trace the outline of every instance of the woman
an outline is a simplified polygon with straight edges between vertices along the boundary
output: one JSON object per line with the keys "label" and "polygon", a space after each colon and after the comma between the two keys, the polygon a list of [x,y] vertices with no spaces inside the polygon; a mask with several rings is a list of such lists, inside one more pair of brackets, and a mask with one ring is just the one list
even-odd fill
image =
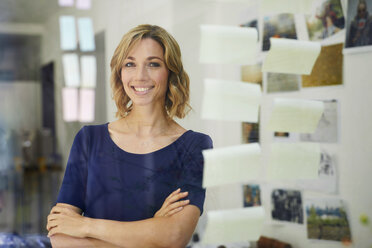
{"label": "woman", "polygon": [[76,136],[71,151],[64,178],[56,205],[48,217],[47,227],[53,246],[68,246],[141,247],[183,247],[188,243],[203,209],[205,190],[201,187],[203,166],[202,150],[212,148],[212,142],[209,136],[185,129],[174,121],[173,117],[183,118],[188,110],[189,92],[189,79],[182,66],[180,49],[173,37],[160,27],[149,25],[140,25],[124,35],[111,60],[111,84],[118,111],[119,120],[103,125],[83,127]]}

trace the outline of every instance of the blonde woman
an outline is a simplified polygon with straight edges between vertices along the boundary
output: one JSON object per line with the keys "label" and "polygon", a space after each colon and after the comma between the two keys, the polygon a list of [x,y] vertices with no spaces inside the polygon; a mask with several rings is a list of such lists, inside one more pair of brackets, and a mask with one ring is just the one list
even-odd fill
{"label": "blonde woman", "polygon": [[161,27],[150,25],[140,25],[124,35],[111,60],[111,84],[116,105],[118,109],[116,121],[102,125],[83,127],[76,136],[70,154],[65,174],[56,205],[48,217],[47,227],[53,247],[78,246],[131,247],[185,247],[188,242],[203,211],[205,191],[202,187],[203,157],[202,150],[212,148],[212,141],[208,135],[185,129],[174,121],[174,117],[183,118],[189,110],[189,78],[182,65],[180,49],[174,38]]}

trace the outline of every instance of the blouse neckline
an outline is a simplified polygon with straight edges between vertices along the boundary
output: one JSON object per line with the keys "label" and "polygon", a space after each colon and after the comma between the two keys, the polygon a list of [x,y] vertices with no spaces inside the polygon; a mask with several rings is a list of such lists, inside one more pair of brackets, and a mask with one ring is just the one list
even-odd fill
{"label": "blouse neckline", "polygon": [[105,131],[105,133],[108,139],[115,149],[116,149],[123,153],[135,156],[143,156],[154,155],[155,153],[159,153],[163,151],[167,150],[181,141],[185,137],[187,133],[192,132],[192,130],[187,130],[174,141],[171,143],[157,150],[147,153],[134,153],[126,151],[117,145],[113,140],[110,135],[108,127],[109,122],[108,122],[104,125]]}

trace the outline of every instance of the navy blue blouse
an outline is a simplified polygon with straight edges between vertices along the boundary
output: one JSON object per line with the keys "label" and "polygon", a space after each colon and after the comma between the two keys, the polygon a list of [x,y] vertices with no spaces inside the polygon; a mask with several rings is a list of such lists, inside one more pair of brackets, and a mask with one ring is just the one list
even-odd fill
{"label": "navy blue blouse", "polygon": [[202,214],[205,195],[205,191],[202,187],[203,161],[202,150],[212,148],[212,140],[208,135],[188,130],[174,142],[159,150],[145,154],[136,154],[127,152],[118,147],[111,139],[108,129],[108,123],[103,125],[85,126],[77,133],[72,146],[65,173],[57,201],[59,203],[65,203],[81,208],[85,216],[95,218],[123,221],[133,221],[151,218],[161,207],[166,197],[177,188],[189,192],[188,198],[190,203],[198,207]]}

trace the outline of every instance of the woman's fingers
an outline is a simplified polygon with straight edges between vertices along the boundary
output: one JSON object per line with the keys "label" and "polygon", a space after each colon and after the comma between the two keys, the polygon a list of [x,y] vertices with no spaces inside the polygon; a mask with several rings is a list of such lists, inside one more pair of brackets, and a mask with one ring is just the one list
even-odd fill
{"label": "woman's fingers", "polygon": [[[163,216],[168,216],[173,214],[170,214],[172,211],[181,207],[182,208],[187,205],[188,205],[190,201],[188,200],[184,200],[182,201],[178,201],[169,205],[168,207],[164,209],[163,214]],[[179,211],[181,210],[183,209],[179,209]]]}
{"label": "woman's fingers", "polygon": [[165,207],[166,207],[171,204],[173,204],[173,203],[178,201],[183,198],[185,198],[188,194],[188,192],[181,192],[179,193],[178,193],[174,195],[168,199],[166,199],[164,203],[165,203]]}
{"label": "woman's fingers", "polygon": [[166,199],[166,200],[169,199],[176,194],[180,192],[181,189],[179,187],[178,189],[172,192]]}
{"label": "woman's fingers", "polygon": [[171,216],[180,211],[184,208],[183,207],[179,207],[177,208],[172,210],[165,215],[166,216]]}

